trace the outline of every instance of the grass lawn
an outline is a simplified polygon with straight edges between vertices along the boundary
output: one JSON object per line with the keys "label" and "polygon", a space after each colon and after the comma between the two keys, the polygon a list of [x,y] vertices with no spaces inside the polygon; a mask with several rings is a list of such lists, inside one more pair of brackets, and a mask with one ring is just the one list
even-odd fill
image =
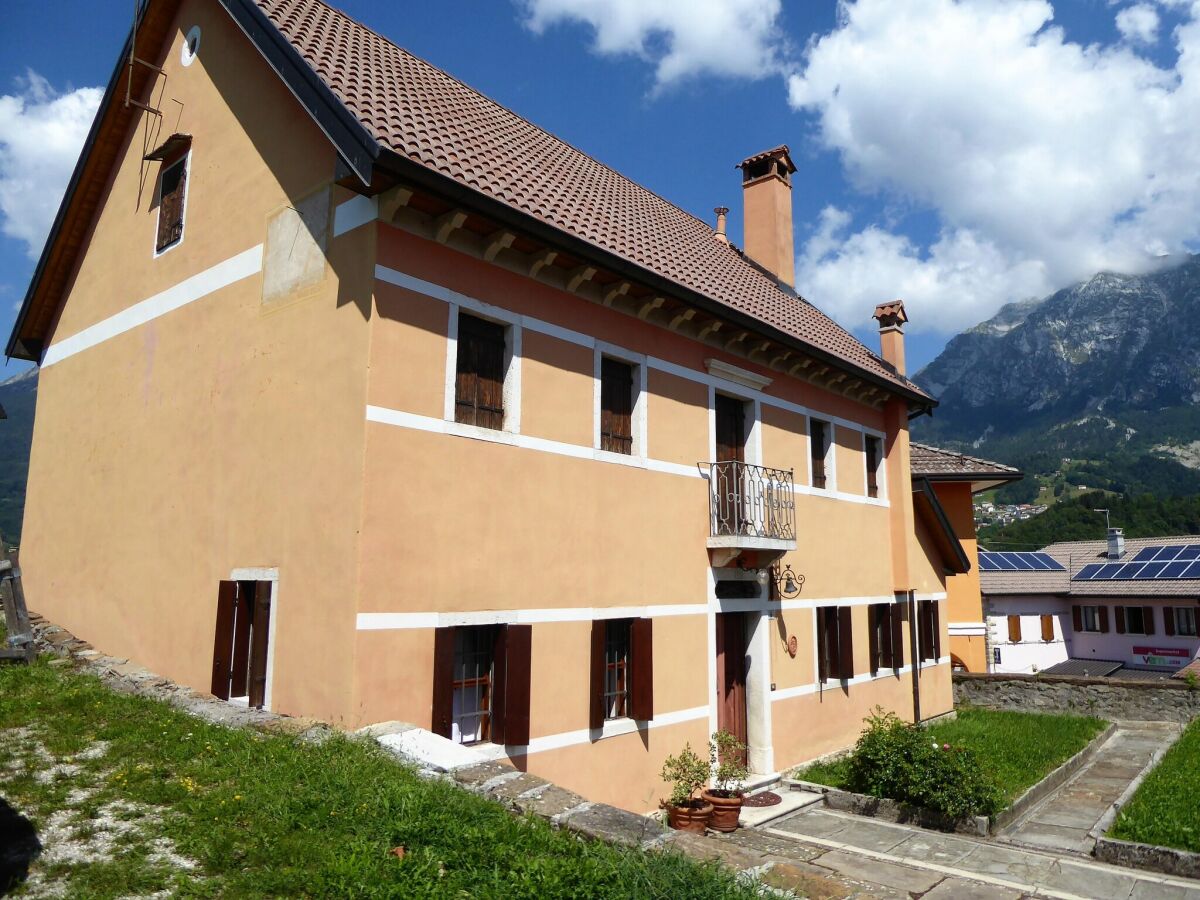
{"label": "grass lawn", "polygon": [[[445,783],[424,781],[372,744],[338,736],[317,747],[285,735],[233,730],[200,721],[158,702],[113,692],[95,678],[41,664],[0,668],[0,794],[34,821],[46,850],[23,890],[24,894],[97,898],[143,896],[159,891],[186,897],[310,896],[315,897],[754,897],[753,887],[737,884],[730,873],[671,853],[644,854],[580,840],[533,818],[516,818],[501,807]],[[403,846],[403,859],[390,852]]]}
{"label": "grass lawn", "polygon": [[1200,719],[1192,722],[1138,789],[1129,803],[1121,810],[1110,832],[1112,838],[1169,847],[1200,853],[1200,795],[1196,792],[1200,781]]}
{"label": "grass lawn", "polygon": [[[1055,768],[1081,750],[1108,725],[1098,718],[1065,715],[1036,714],[963,707],[953,721],[934,724],[927,729],[932,741],[970,748],[978,754],[985,770],[993,776],[1009,803]],[[797,771],[796,775],[804,780],[836,787],[846,787],[848,761],[844,758],[835,762],[810,766]]]}

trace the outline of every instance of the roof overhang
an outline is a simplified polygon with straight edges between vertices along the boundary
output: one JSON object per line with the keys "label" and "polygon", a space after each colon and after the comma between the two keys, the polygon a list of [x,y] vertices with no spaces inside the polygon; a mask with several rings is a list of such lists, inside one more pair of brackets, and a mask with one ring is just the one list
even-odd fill
{"label": "roof overhang", "polygon": [[1023,480],[1024,474],[1018,472],[1011,475],[1004,475],[1000,473],[969,473],[947,474],[913,474],[914,479],[923,478],[933,483],[970,483],[972,493],[978,493],[1007,484]]}
{"label": "roof overhang", "polygon": [[970,571],[971,564],[941,504],[938,500],[931,481],[924,477],[913,478],[913,494],[914,510],[924,523],[936,545],[948,574],[962,574]]}

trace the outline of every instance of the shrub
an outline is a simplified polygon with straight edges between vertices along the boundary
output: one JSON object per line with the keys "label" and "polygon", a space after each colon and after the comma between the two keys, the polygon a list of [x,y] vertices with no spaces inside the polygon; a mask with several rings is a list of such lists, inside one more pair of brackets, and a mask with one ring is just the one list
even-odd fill
{"label": "shrub", "polygon": [[697,755],[688,742],[678,754],[666,757],[660,774],[663,780],[671,783],[672,787],[668,802],[672,806],[688,805],[693,801],[695,793],[708,781],[710,772],[708,763]]}
{"label": "shrub", "polygon": [[1003,807],[1004,796],[994,779],[984,771],[978,756],[971,749],[936,743],[925,729],[902,721],[895,714],[878,707],[865,721],[867,725],[847,763],[848,787],[852,791],[895,800],[928,809],[955,820],[974,815],[992,815]]}
{"label": "shrub", "polygon": [[710,741],[710,765],[712,769],[713,792],[719,796],[736,797],[742,794],[748,771],[743,761],[746,745],[730,732],[722,730],[713,734]]}

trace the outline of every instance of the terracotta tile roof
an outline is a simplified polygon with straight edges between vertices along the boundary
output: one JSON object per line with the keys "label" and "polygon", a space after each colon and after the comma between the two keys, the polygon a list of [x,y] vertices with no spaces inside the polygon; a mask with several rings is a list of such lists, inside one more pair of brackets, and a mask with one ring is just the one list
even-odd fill
{"label": "terracotta tile roof", "polygon": [[257,5],[380,145],[573,235],[782,331],[871,375],[923,397],[929,395],[890,368],[860,342],[809,303],[780,288],[732,247],[715,240],[713,228],[355,21],[318,0],[255,0]]}
{"label": "terracotta tile roof", "polygon": [[950,476],[1011,479],[1020,477],[1022,472],[1012,467],[915,442],[911,442],[910,467],[913,474],[935,478],[939,476]]}
{"label": "terracotta tile roof", "polygon": [[986,596],[1024,595],[1033,594],[1065,594],[1070,591],[1069,573],[1064,571],[1053,572],[1041,571],[994,571],[980,569],[980,581],[981,593]]}

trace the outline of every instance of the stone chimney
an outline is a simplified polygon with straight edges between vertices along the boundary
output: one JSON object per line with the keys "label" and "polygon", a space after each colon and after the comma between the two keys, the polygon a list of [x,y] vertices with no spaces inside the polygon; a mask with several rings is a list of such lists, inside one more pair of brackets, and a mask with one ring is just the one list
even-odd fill
{"label": "stone chimney", "polygon": [[906,374],[904,337],[903,326],[908,320],[903,301],[897,300],[877,305],[873,317],[879,321],[880,330],[881,354],[884,361],[889,364],[902,376]]}
{"label": "stone chimney", "polygon": [[715,236],[719,242],[727,244],[729,243],[726,231],[727,225],[727,215],[730,210],[726,207],[718,207],[713,210],[717,216]]}
{"label": "stone chimney", "polygon": [[1107,531],[1108,559],[1113,560],[1123,558],[1125,551],[1125,541],[1122,528],[1110,528]]}
{"label": "stone chimney", "polygon": [[744,220],[744,249],[747,256],[790,287],[794,286],[795,267],[792,213],[791,175],[797,170],[790,158],[787,146],[780,146],[750,157],[738,164],[743,176]]}

